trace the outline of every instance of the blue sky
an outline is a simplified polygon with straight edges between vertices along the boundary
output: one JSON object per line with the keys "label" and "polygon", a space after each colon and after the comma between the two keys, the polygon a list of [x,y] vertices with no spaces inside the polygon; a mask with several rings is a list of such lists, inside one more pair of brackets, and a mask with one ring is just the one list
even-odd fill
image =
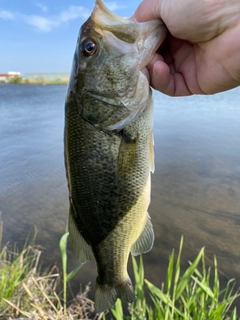
{"label": "blue sky", "polygon": [[[94,6],[95,0],[47,0],[43,1],[33,0],[0,0],[0,73],[4,73],[10,71],[19,71],[23,76],[25,73],[44,72],[70,72],[72,59],[79,29],[80,27],[90,14]],[[108,7],[116,13],[122,16],[131,16],[141,0],[126,0],[112,1],[110,0],[105,2]]]}

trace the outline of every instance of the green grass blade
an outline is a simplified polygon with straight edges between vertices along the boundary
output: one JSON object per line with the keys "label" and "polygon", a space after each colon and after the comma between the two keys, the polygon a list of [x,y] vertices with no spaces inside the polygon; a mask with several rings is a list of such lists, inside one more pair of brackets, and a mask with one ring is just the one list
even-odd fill
{"label": "green grass blade", "polygon": [[64,314],[66,314],[67,306],[67,239],[69,234],[67,231],[61,238],[59,244],[61,255],[62,260],[63,278],[63,300]]}
{"label": "green grass blade", "polygon": [[213,299],[215,298],[215,296],[213,292],[210,287],[204,284],[203,282],[199,281],[200,280],[196,277],[192,275],[192,279],[200,286],[198,287],[201,287],[206,294]]}
{"label": "green grass blade", "polygon": [[67,283],[75,276],[78,271],[82,268],[83,264],[80,264],[76,267],[67,275],[66,280]]}
{"label": "green grass blade", "polygon": [[174,263],[174,250],[173,250],[169,258],[169,264],[168,266],[166,279],[165,284],[167,294],[170,294],[170,292],[172,284],[173,275]]}
{"label": "green grass blade", "polygon": [[112,313],[116,320],[123,320],[124,318],[123,312],[122,303],[120,299],[117,299],[117,300],[115,304],[111,309],[111,313]]}
{"label": "green grass blade", "polygon": [[175,299],[178,299],[187,285],[191,278],[191,277],[198,265],[200,260],[201,260],[202,256],[204,253],[204,248],[202,248],[194,261],[188,268],[183,275],[176,286],[175,295]]}
{"label": "green grass blade", "polygon": [[64,274],[65,278],[66,280],[67,268],[67,239],[69,234],[68,232],[64,234],[61,238],[59,244],[61,254],[62,262],[63,276]]}

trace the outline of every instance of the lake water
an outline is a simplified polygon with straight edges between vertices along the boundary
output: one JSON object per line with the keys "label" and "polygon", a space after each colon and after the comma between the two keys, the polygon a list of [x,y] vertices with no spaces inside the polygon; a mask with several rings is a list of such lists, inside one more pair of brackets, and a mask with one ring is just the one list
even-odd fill
{"label": "lake water", "polygon": [[[146,278],[159,286],[164,279],[168,257],[173,248],[177,249],[182,234],[185,238],[182,265],[186,266],[188,260],[193,260],[201,247],[205,246],[208,264],[212,265],[213,255],[216,254],[223,279],[235,277],[240,284],[240,87],[231,91],[211,96],[198,96],[183,98],[171,98],[155,92],[155,121],[154,125],[156,170],[152,178],[152,199],[149,212],[154,226],[156,238],[153,250],[144,256],[146,271]],[[68,212],[68,198],[64,167],[63,154],[64,100],[66,90],[66,86],[10,85],[0,85],[0,208],[4,225],[3,241],[17,242],[21,246],[30,232],[36,227],[38,231],[37,241],[43,248],[43,257],[46,265],[60,262],[58,243],[61,236],[65,231]],[[93,261],[84,266],[73,282],[73,287],[77,289],[80,283],[95,282],[96,269]],[[69,267],[73,268],[76,264],[69,250]]]}

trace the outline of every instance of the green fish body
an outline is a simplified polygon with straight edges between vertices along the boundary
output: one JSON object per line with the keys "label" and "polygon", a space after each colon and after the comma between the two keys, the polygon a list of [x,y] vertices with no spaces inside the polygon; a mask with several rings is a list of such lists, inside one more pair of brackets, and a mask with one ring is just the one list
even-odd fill
{"label": "green fish body", "polygon": [[120,298],[132,303],[134,299],[134,291],[127,270],[128,254],[138,255],[149,251],[153,247],[154,235],[148,212],[150,200],[150,171],[154,171],[154,159],[152,130],[153,114],[152,94],[144,68],[151,59],[154,53],[165,37],[166,29],[160,20],[140,24],[133,20],[119,17],[109,11],[101,1],[97,0],[93,13],[81,28],[74,57],[72,71],[66,99],[65,112],[65,159],[70,201],[69,224],[70,243],[75,257],[82,263],[90,260],[93,254],[96,261],[98,273],[96,282],[95,305],[96,313],[110,308]]}

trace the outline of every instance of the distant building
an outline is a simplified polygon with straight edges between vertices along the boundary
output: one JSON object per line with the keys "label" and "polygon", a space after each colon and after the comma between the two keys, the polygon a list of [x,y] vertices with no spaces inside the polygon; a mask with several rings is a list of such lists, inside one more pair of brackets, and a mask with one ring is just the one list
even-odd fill
{"label": "distant building", "polygon": [[5,82],[5,83],[10,81],[12,79],[17,77],[21,77],[21,76],[20,72],[12,72],[12,71],[4,74],[3,73],[1,74],[0,72],[0,82]]}

